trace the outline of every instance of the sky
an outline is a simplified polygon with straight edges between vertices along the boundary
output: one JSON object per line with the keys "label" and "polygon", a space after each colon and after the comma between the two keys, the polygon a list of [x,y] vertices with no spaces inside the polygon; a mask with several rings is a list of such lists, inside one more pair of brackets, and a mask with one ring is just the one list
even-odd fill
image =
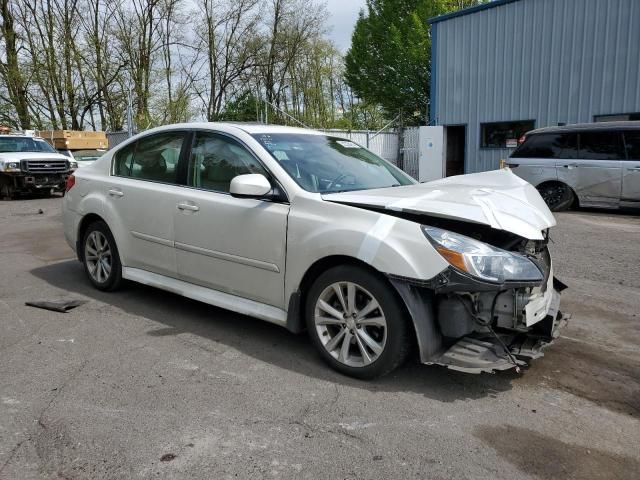
{"label": "sky", "polygon": [[329,34],[329,36],[336,44],[339,49],[344,53],[349,48],[351,41],[351,35],[359,13],[360,9],[364,8],[365,4],[365,0],[326,0],[328,10],[330,15],[327,22],[330,27],[333,27]]}

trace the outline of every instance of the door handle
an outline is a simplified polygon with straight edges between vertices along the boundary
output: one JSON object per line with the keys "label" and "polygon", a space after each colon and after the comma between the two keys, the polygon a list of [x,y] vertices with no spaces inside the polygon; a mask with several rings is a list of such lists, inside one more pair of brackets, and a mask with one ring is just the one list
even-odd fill
{"label": "door handle", "polygon": [[577,167],[577,165],[575,164],[566,164],[561,166],[563,166],[563,168],[572,169]]}
{"label": "door handle", "polygon": [[185,203],[179,203],[177,206],[178,209],[183,211],[185,210],[192,211],[196,212],[199,211],[199,207],[198,206]]}
{"label": "door handle", "polygon": [[628,170],[633,171],[640,171],[640,167],[632,167],[628,168]]}
{"label": "door handle", "polygon": [[123,197],[124,195],[125,194],[121,191],[116,189],[110,189],[108,192],[110,196]]}

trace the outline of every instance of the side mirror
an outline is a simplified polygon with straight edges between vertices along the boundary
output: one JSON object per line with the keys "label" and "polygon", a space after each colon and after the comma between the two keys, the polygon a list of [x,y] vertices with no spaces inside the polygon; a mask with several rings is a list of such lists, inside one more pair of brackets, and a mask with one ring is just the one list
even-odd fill
{"label": "side mirror", "polygon": [[267,195],[272,190],[272,186],[265,176],[261,174],[244,174],[234,177],[231,181],[229,193],[234,197],[249,198],[261,198]]}

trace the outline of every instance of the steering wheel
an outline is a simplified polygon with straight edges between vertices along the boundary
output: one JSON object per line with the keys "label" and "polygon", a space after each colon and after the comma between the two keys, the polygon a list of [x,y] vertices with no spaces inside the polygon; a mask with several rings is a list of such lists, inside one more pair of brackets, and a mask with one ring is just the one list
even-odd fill
{"label": "steering wheel", "polygon": [[339,183],[342,179],[346,178],[351,177],[354,179],[354,184],[356,179],[357,180],[356,176],[353,174],[347,173],[349,174],[341,174],[329,182],[326,188],[328,191],[335,184]]}

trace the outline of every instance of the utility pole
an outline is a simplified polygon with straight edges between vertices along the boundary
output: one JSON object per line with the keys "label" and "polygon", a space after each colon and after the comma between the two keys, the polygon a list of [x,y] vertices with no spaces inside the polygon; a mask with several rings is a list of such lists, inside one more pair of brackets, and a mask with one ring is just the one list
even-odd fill
{"label": "utility pole", "polygon": [[128,127],[127,131],[128,135],[129,138],[133,136],[133,118],[132,109],[131,88],[131,84],[129,84],[128,92],[127,97],[127,123]]}

